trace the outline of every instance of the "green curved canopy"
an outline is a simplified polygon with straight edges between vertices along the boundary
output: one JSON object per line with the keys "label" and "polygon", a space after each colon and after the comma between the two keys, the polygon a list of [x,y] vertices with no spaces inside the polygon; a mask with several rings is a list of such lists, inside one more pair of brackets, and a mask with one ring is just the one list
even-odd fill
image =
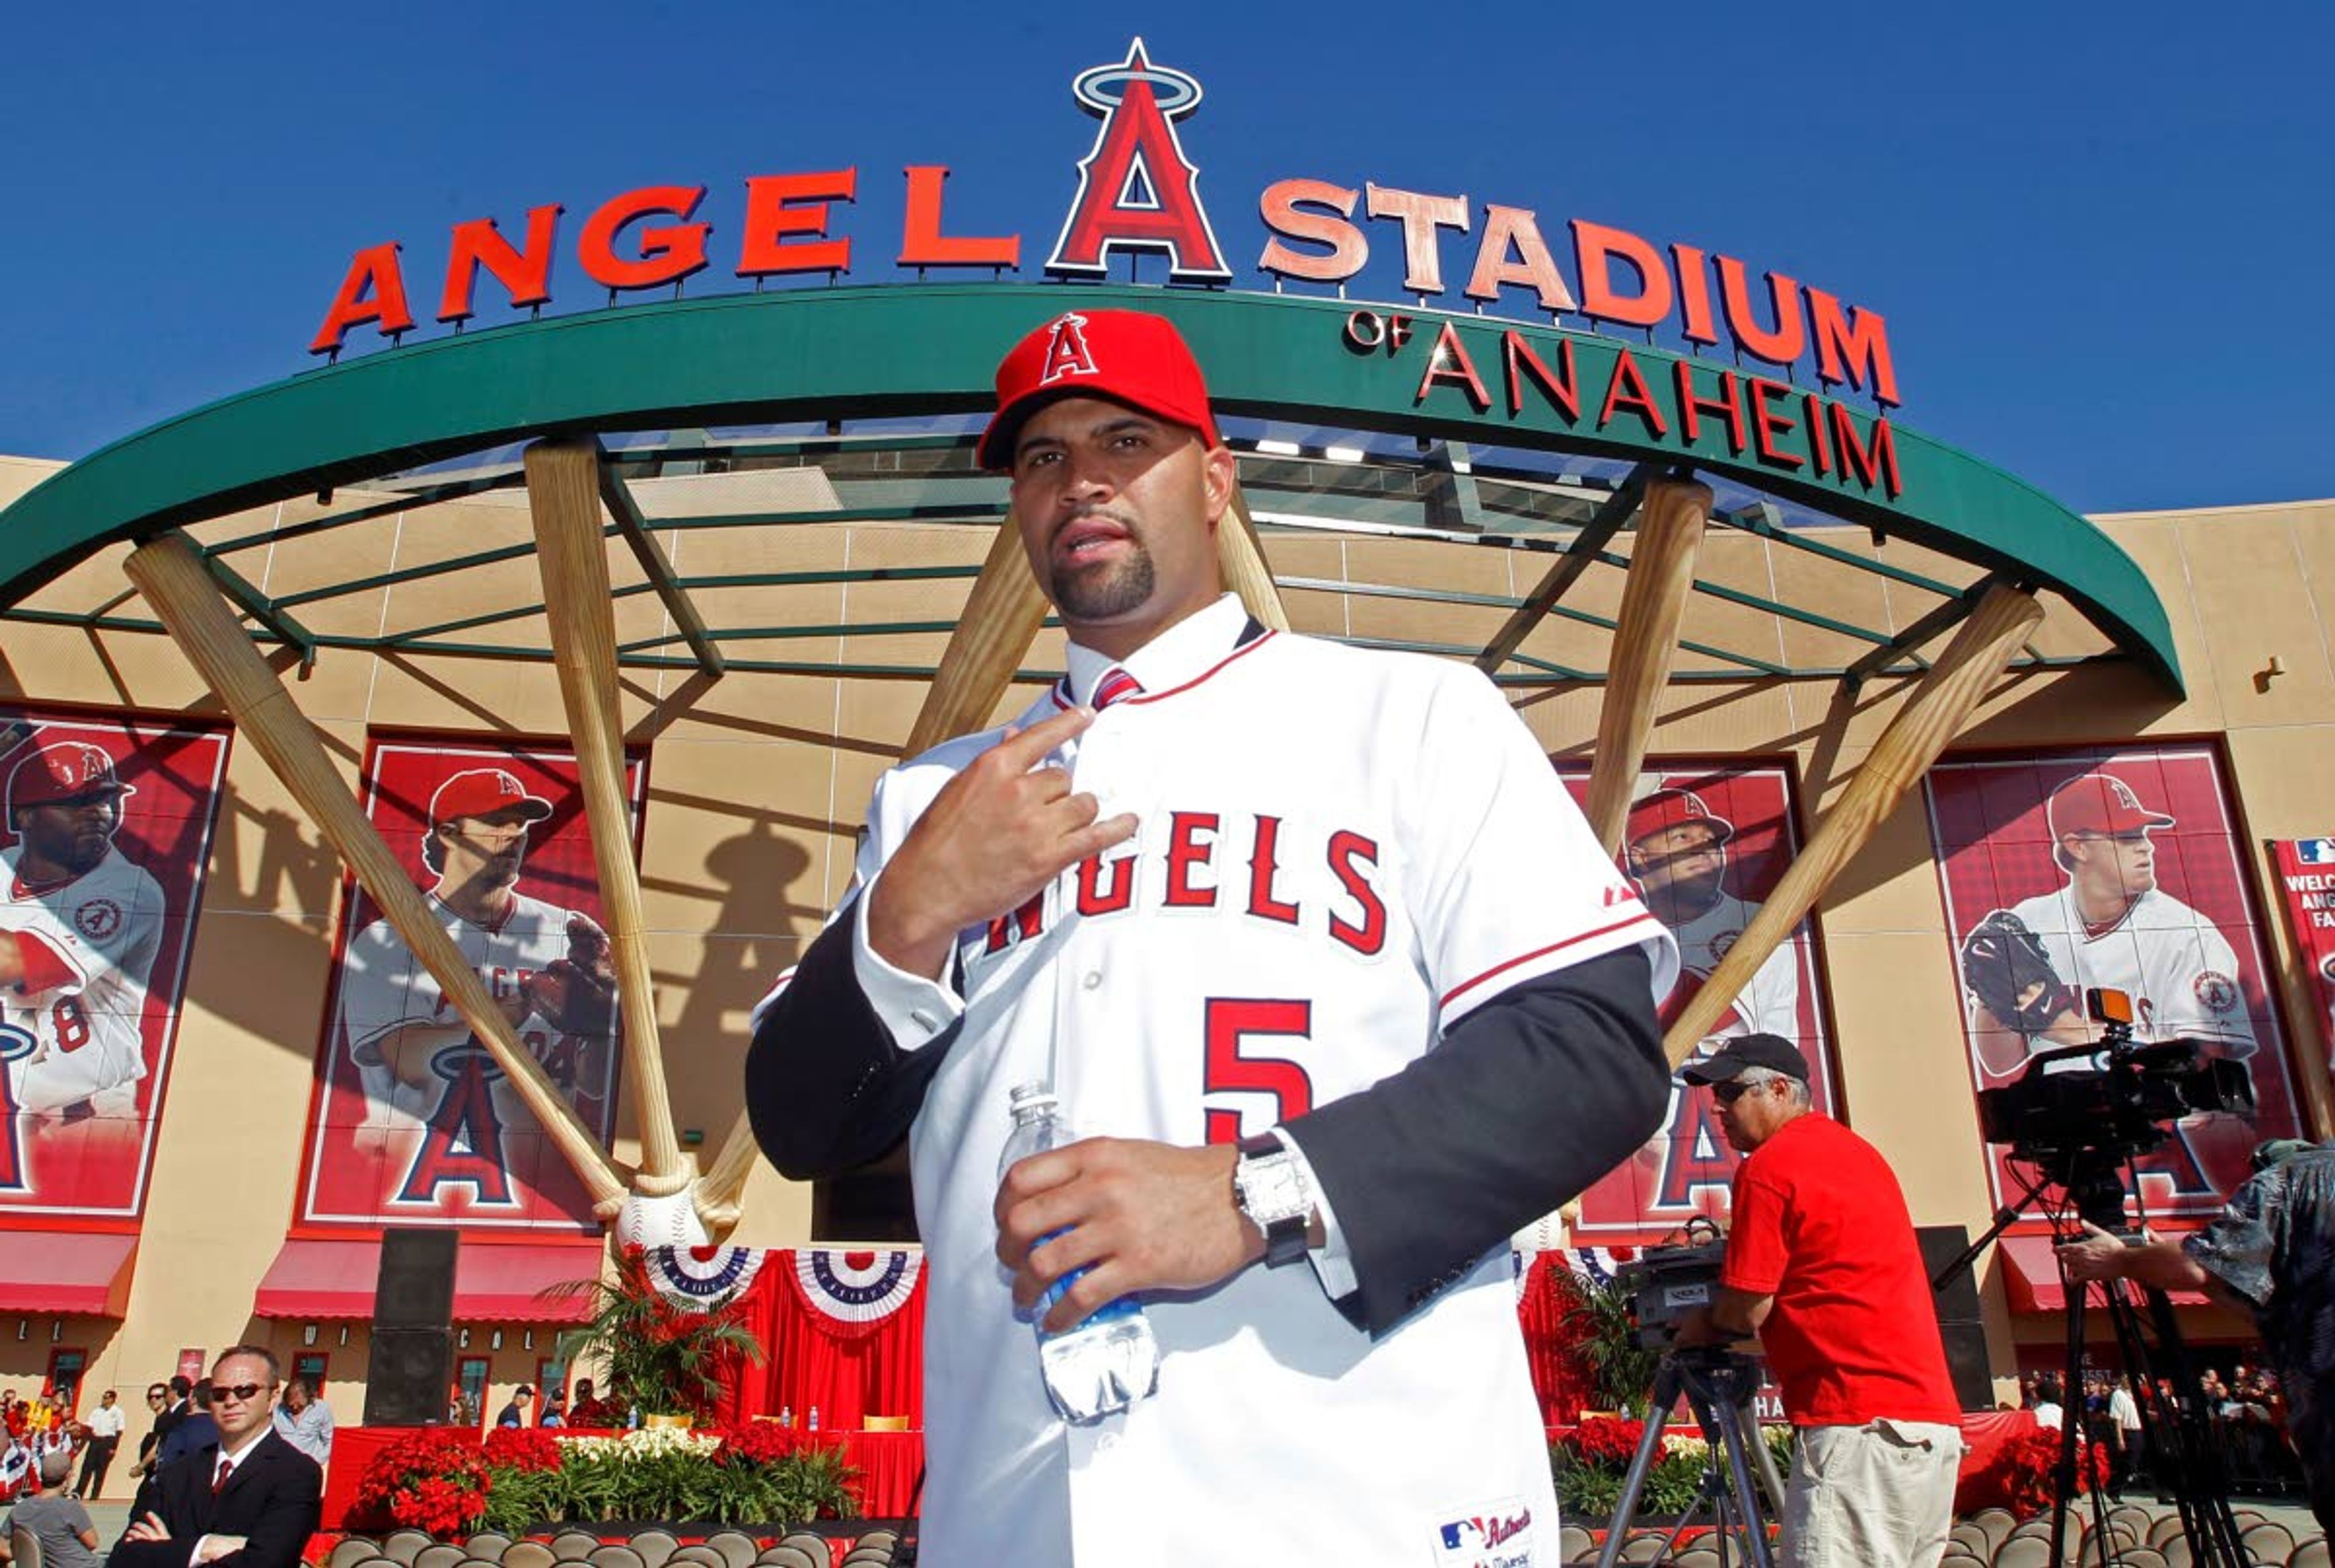
{"label": "green curved canopy", "polygon": [[[2112,643],[2177,689],[2181,679],[2166,615],[2141,569],[2093,525],[2011,476],[1902,426],[1889,425],[1896,489],[1851,460],[1844,427],[1862,456],[1878,440],[1872,416],[1829,403],[1819,411],[1829,462],[1808,452],[1805,388],[1770,390],[1768,431],[1759,432],[1749,373],[1600,335],[1411,310],[1407,342],[1361,347],[1346,330],[1357,305],[1323,298],[1133,286],[961,284],[798,289],[613,308],[436,339],[305,373],[160,422],[73,464],[0,513],[0,606],[12,605],[82,558],[113,541],[382,477],[535,435],[979,411],[989,405],[993,369],[1003,350],[1032,326],[1065,308],[1138,307],[1173,317],[1204,363],[1220,411],[1695,469],[1944,553],[2070,600]],[[1681,366],[1701,406],[1692,440],[1679,414]],[[1744,420],[1720,417],[1721,377],[1732,373]],[[1569,360],[1577,414],[1548,391]],[[1658,414],[1633,411],[1642,388]]]}

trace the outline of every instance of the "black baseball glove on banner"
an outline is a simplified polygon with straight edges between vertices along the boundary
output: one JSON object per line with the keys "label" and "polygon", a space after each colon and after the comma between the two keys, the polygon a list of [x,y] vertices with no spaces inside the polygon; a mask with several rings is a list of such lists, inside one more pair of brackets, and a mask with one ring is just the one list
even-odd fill
{"label": "black baseball glove on banner", "polygon": [[2043,942],[2014,913],[1999,909],[1991,913],[1965,937],[1961,949],[1961,971],[1966,989],[1998,1021],[2028,1034],[2040,1033],[2065,1011],[2078,1010],[2077,993],[2057,973]]}
{"label": "black baseball glove on banner", "polygon": [[529,976],[524,984],[535,1012],[563,1034],[590,1038],[609,1036],[614,1027],[616,990],[606,933],[586,916],[576,913],[568,918],[567,955]]}

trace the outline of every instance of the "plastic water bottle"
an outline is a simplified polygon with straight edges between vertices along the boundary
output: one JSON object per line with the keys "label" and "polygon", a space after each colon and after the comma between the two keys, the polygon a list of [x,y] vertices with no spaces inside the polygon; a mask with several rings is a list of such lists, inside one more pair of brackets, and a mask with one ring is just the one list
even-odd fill
{"label": "plastic water bottle", "polygon": [[820,1414],[819,1406],[813,1404],[809,1408],[807,1425],[808,1431],[818,1432],[820,1428]]}
{"label": "plastic water bottle", "polygon": [[[1041,1299],[1032,1314],[1043,1378],[1051,1402],[1065,1420],[1082,1424],[1121,1411],[1156,1390],[1159,1358],[1156,1338],[1139,1301],[1130,1294],[1106,1304],[1076,1327],[1061,1334],[1049,1334],[1042,1324],[1045,1314],[1085,1270],[1078,1270],[1055,1282]],[[1017,1086],[1010,1095],[1013,1127],[1000,1164],[1000,1177],[1019,1160],[1075,1141],[1075,1136],[1060,1114],[1056,1098],[1044,1082]],[[1042,1244],[1065,1231],[1041,1238]]]}
{"label": "plastic water bottle", "polygon": [[778,1418],[778,1425],[782,1429],[791,1429],[794,1423],[793,1412],[790,1404],[782,1404],[782,1408]]}

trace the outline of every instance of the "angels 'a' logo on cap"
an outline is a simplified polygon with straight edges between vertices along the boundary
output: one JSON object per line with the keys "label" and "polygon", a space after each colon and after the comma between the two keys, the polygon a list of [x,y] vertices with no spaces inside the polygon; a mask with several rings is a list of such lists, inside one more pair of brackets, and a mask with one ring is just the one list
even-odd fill
{"label": "angels 'a' logo on cap", "polygon": [[1039,378],[1040,386],[1050,385],[1067,376],[1100,373],[1085,334],[1086,318],[1074,312],[1062,315],[1054,324]]}
{"label": "angels 'a' logo on cap", "polygon": [[2136,792],[2127,783],[2117,776],[2103,774],[2103,778],[2112,789],[2117,797],[2118,804],[2126,810],[2136,813],[2145,813],[2146,809]]}

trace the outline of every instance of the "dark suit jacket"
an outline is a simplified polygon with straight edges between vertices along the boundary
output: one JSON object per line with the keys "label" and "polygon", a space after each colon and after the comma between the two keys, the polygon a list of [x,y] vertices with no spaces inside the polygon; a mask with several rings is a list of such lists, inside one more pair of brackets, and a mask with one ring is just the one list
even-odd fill
{"label": "dark suit jacket", "polygon": [[219,1458],[217,1446],[206,1447],[157,1472],[144,1483],[131,1509],[133,1522],[150,1511],[160,1515],[170,1536],[166,1542],[118,1542],[107,1560],[107,1568],[186,1568],[199,1537],[208,1533],[247,1536],[246,1549],[216,1560],[219,1568],[295,1568],[321,1515],[321,1470],[317,1464],[271,1430],[234,1470],[226,1486],[214,1495],[210,1484]]}

